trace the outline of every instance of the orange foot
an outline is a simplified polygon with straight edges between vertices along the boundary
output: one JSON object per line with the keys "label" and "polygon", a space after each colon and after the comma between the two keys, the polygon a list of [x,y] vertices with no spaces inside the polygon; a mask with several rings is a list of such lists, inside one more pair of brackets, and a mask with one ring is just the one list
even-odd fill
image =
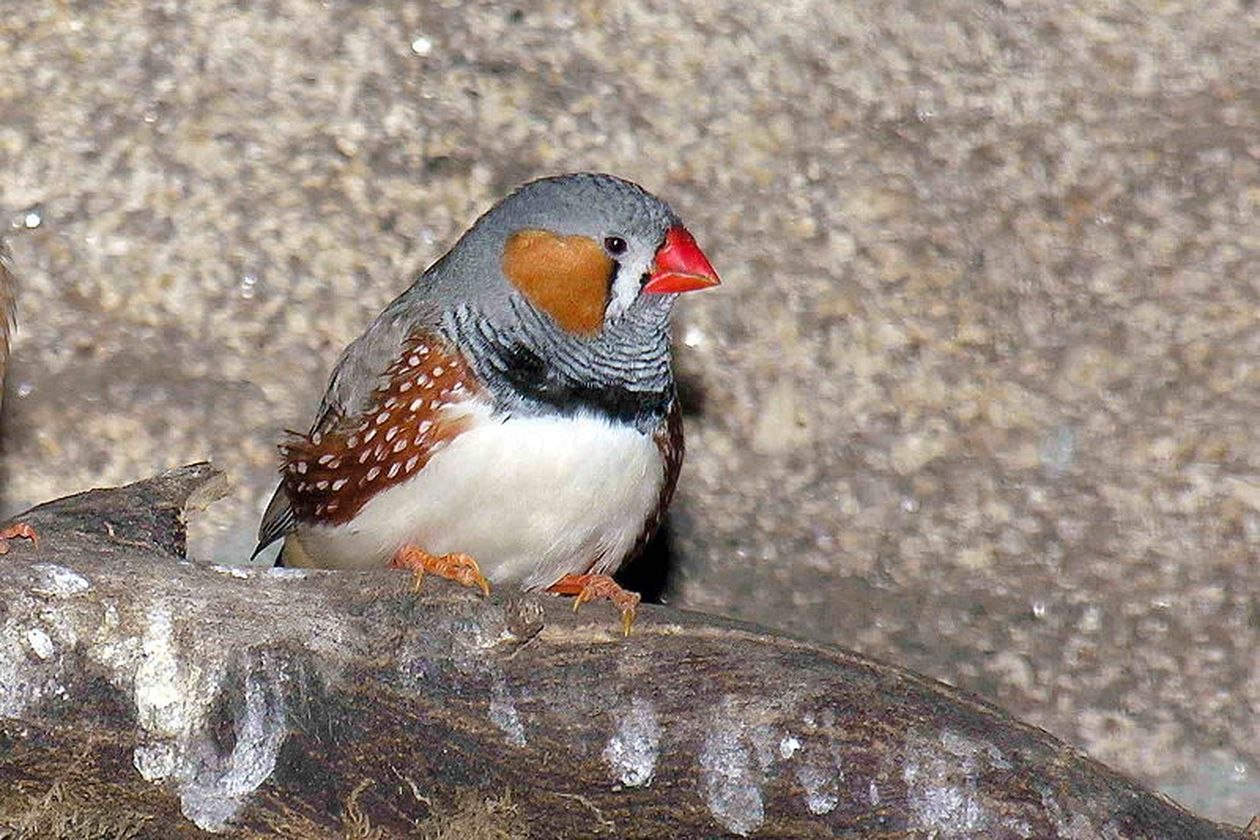
{"label": "orange foot", "polygon": [[398,550],[391,560],[389,566],[398,569],[408,569],[414,571],[413,590],[419,592],[425,574],[430,573],[459,583],[465,586],[480,588],[486,597],[490,594],[489,584],[472,557],[462,553],[450,553],[442,555],[433,555],[415,546],[407,545]]}
{"label": "orange foot", "polygon": [[563,595],[575,595],[574,608],[575,613],[582,604],[595,599],[606,598],[621,611],[622,628],[625,635],[629,637],[641,597],[638,593],[625,590],[610,577],[602,574],[584,574],[578,575],[568,574],[547,588],[547,591]]}
{"label": "orange foot", "polygon": [[0,529],[0,555],[6,554],[9,550],[8,540],[15,538],[22,538],[29,539],[33,545],[38,545],[38,540],[37,535],[33,528],[25,523],[17,523]]}

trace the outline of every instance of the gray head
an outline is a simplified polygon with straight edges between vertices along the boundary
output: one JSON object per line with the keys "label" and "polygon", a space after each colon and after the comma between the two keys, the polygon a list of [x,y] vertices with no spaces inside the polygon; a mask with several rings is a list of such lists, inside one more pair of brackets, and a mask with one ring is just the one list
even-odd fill
{"label": "gray head", "polygon": [[503,412],[516,413],[593,411],[626,419],[648,430],[660,419],[674,397],[668,334],[670,311],[678,293],[710,287],[719,282],[715,271],[669,206],[637,185],[609,175],[582,173],[541,179],[522,186],[482,216],[464,236],[377,320],[385,324],[405,322],[419,312],[465,353]]}
{"label": "gray head", "polygon": [[717,275],[669,206],[637,185],[611,175],[580,173],[545,178],[525,184],[486,212],[421,283],[434,284],[428,291],[449,301],[468,304],[488,316],[507,315],[525,302],[571,335],[589,340],[640,308],[668,310],[676,293],[716,285]]}

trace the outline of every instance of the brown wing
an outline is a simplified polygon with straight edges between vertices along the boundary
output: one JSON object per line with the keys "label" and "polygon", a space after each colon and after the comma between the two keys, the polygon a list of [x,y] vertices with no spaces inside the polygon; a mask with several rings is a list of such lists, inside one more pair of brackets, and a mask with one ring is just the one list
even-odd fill
{"label": "brown wing", "polygon": [[457,352],[432,335],[416,334],[404,341],[401,353],[385,373],[384,383],[374,391],[362,413],[353,417],[330,415],[307,435],[296,434],[282,445],[282,486],[296,521],[336,524],[349,521],[373,495],[411,477],[439,450],[467,427],[469,420],[443,418],[443,408],[477,397],[480,390],[469,366]]}

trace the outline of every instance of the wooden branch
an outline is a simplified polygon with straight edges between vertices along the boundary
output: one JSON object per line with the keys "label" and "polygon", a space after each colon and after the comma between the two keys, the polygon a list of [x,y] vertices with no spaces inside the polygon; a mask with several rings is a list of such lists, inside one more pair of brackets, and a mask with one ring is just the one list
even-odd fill
{"label": "wooden branch", "polygon": [[238,836],[371,837],[433,836],[566,838],[754,836],[758,837],[1239,838],[1242,831],[1201,820],[977,698],[914,674],[831,647],[775,636],[741,624],[649,605],[630,639],[621,638],[612,609],[593,603],[574,616],[569,601],[497,590],[490,601],[436,579],[415,596],[400,572],[326,573],[217,567],[183,561],[185,507],[213,497],[222,480],[211,468],[198,464],[120,489],[86,493],[41,506],[22,517],[41,533],[39,548],[15,543],[0,573],[0,837],[200,837],[205,828]]}

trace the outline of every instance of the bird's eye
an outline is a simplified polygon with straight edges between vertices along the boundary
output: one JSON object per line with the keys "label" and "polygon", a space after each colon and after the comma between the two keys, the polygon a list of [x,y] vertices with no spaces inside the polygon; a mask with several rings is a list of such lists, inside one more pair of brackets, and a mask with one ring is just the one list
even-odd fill
{"label": "bird's eye", "polygon": [[609,236],[604,239],[604,246],[609,253],[614,256],[618,256],[624,254],[628,248],[627,242],[623,238],[616,236]]}

